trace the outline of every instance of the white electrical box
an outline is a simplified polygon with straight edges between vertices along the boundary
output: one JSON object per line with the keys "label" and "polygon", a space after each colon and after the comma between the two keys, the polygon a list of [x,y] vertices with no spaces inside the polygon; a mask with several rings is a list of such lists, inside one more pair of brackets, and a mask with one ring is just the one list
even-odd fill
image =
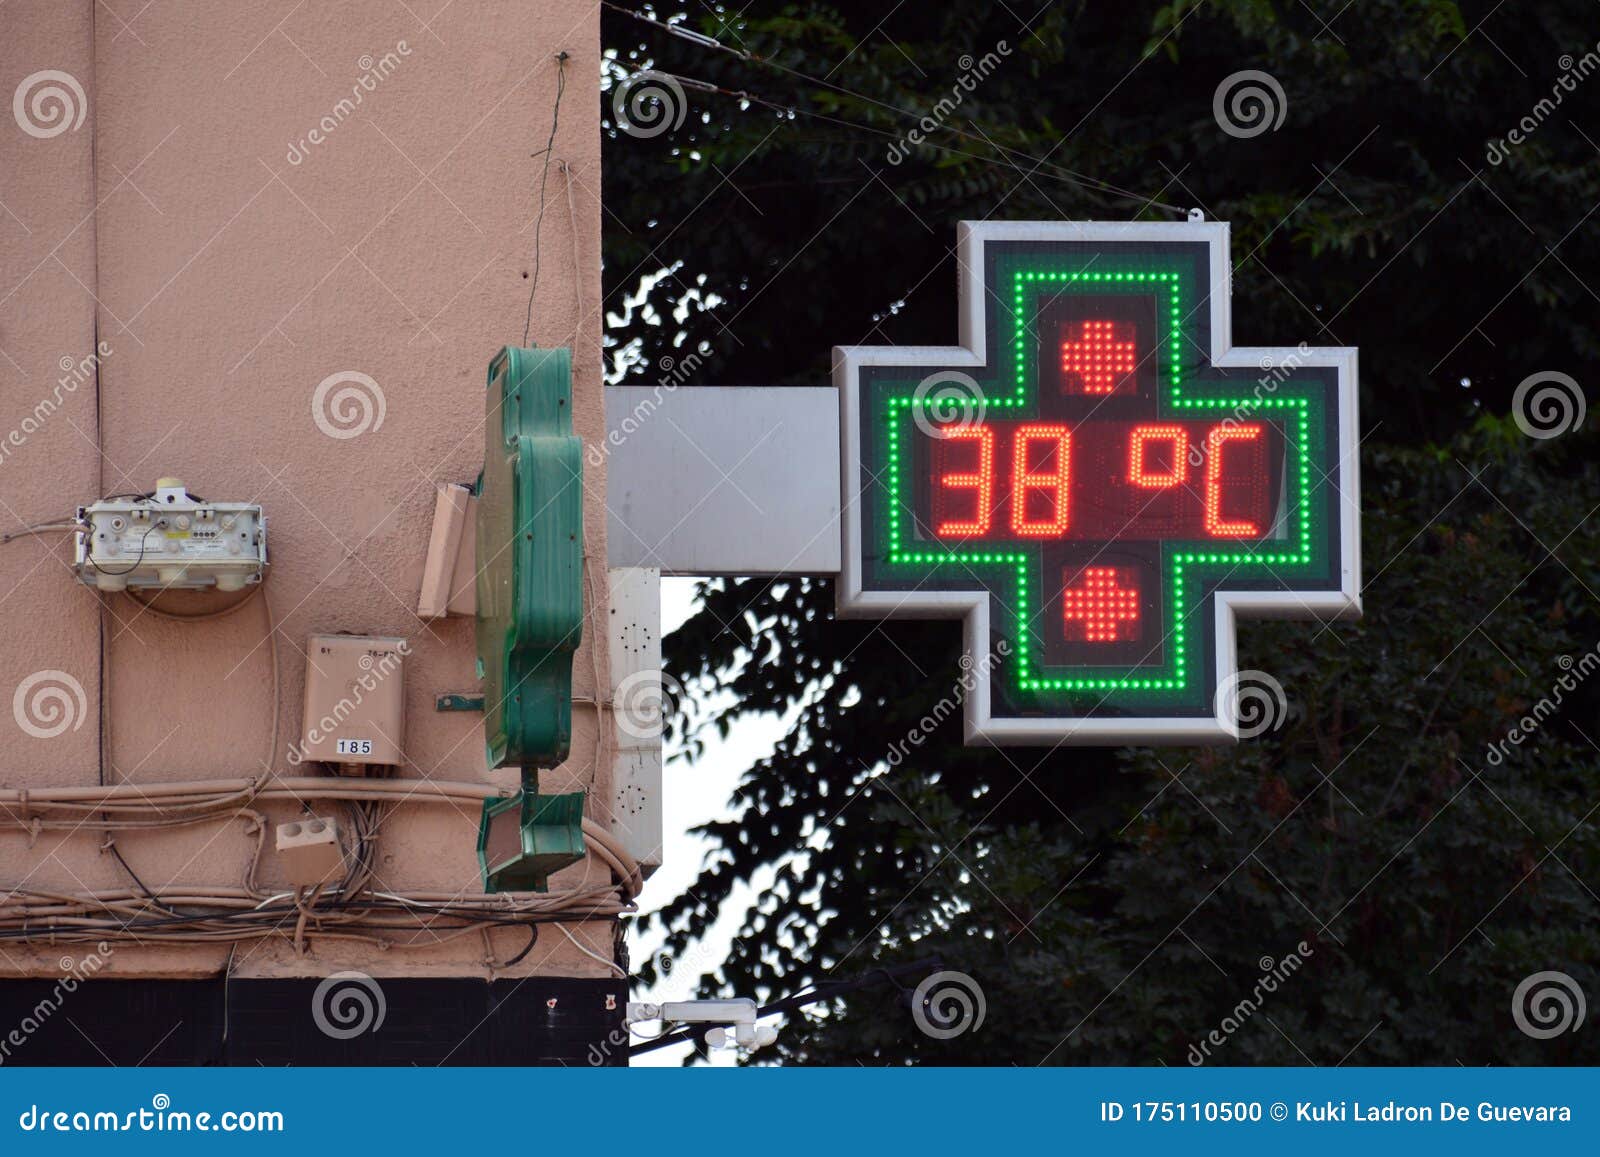
{"label": "white electrical box", "polygon": [[134,587],[211,588],[233,592],[260,581],[266,561],[266,521],[260,505],[207,501],[190,496],[181,480],[163,477],[150,495],[113,496],[77,510],[76,569],[81,582],[109,592]]}

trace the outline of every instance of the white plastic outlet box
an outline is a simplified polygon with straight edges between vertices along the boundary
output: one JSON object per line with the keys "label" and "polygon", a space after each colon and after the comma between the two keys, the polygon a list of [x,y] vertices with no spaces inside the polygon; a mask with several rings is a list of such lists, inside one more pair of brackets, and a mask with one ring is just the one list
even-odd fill
{"label": "white plastic outlet box", "polygon": [[115,496],[79,509],[75,565],[80,581],[104,591],[157,587],[235,591],[260,581],[266,561],[266,520],[259,504],[202,501],[190,496],[180,479],[162,478],[149,496]]}

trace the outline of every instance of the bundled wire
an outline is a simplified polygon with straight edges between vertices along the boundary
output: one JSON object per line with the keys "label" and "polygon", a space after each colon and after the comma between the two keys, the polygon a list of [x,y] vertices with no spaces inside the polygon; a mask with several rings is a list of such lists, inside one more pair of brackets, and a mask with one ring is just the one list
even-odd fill
{"label": "bundled wire", "polygon": [[0,941],[48,941],[51,945],[108,942],[151,944],[235,942],[246,940],[281,939],[301,943],[308,933],[323,938],[360,941],[384,950],[432,947],[463,935],[500,927],[528,927],[614,918],[629,909],[609,887],[544,895],[458,896],[449,892],[371,893],[348,899],[338,889],[324,895],[290,892],[259,899],[244,889],[175,887],[149,897],[134,889],[75,893],[17,887],[0,899]]}
{"label": "bundled wire", "polygon": [[[381,948],[429,947],[457,936],[507,927],[614,918],[630,910],[643,881],[639,866],[600,825],[585,817],[582,828],[593,859],[608,870],[609,880],[551,894],[472,894],[420,891],[378,891],[372,887],[373,856],[381,809],[405,803],[479,806],[485,798],[508,798],[515,792],[484,785],[441,781],[312,777],[272,778],[0,790],[0,826],[19,827],[31,833],[65,830],[133,830],[242,819],[256,839],[254,854],[240,886],[170,884],[162,888],[69,892],[20,885],[0,892],[0,941],[195,943],[281,938],[301,944],[306,936],[362,941]],[[346,874],[335,888],[267,893],[257,882],[268,820],[252,806],[259,802],[309,802],[317,799],[346,803],[355,844]]]}

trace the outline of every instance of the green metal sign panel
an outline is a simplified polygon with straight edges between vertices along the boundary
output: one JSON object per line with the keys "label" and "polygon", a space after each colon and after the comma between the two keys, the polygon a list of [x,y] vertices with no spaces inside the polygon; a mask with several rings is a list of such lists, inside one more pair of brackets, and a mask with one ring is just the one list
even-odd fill
{"label": "green metal sign panel", "polygon": [[547,891],[549,875],[582,860],[586,852],[582,831],[584,793],[541,795],[527,786],[514,797],[484,800],[477,850],[485,892]]}
{"label": "green metal sign panel", "polygon": [[483,678],[487,766],[553,767],[568,757],[571,733],[571,664],[581,637],[583,544],[581,442],[572,432],[571,351],[505,348],[491,362],[488,369],[484,467],[476,513],[476,635],[479,676]]}

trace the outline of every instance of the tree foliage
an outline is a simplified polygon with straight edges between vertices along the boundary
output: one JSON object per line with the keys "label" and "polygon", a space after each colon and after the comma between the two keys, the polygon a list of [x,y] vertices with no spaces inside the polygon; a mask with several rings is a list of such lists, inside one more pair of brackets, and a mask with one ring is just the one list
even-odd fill
{"label": "tree foliage", "polygon": [[[1590,4],[1552,0],[1531,16],[1439,0],[1375,0],[1343,8],[1251,1],[1052,5],[1025,27],[1006,5],[955,3],[868,11],[805,5],[690,16],[687,24],[783,69],[682,41],[609,11],[604,28],[618,74],[649,66],[768,102],[686,89],[692,109],[680,129],[646,140],[612,129],[606,142],[608,284],[617,375],[650,382],[662,361],[696,351],[698,382],[824,382],[831,344],[948,344],[954,339],[954,224],[964,218],[1161,218],[1191,204],[1233,224],[1235,340],[1244,344],[1344,344],[1362,348],[1365,619],[1353,624],[1246,624],[1240,665],[1268,669],[1288,691],[1290,718],[1275,732],[1225,750],[968,750],[954,716],[889,767],[930,706],[958,686],[958,632],[948,623],[835,622],[830,580],[732,581],[706,587],[703,611],[666,641],[668,671],[732,704],[696,718],[722,732],[746,713],[798,711],[798,724],[739,786],[735,819],[705,827],[717,848],[690,890],[660,914],[677,945],[701,935],[753,874],[778,868],[706,991],[789,993],[815,982],[933,953],[980,981],[988,1009],[982,1029],[942,1043],[914,1031],[900,997],[859,995],[790,1024],[775,1055],[805,1062],[1185,1063],[1191,1046],[1236,1012],[1266,965],[1307,944],[1306,965],[1212,1050],[1217,1063],[1594,1063],[1593,1033],[1535,1041],[1513,1025],[1511,993],[1527,974],[1559,968],[1600,999],[1597,680],[1578,677],[1600,642],[1600,546],[1591,516],[1600,497],[1593,435],[1530,440],[1506,414],[1517,383],[1536,371],[1593,372],[1596,230],[1585,224],[1600,199],[1600,153],[1582,80],[1548,115],[1533,112],[1598,39]],[[1243,140],[1220,131],[1212,101],[1223,79],[1246,68],[1270,72],[1286,94],[1283,126]],[[888,147],[953,89],[963,99],[898,165]],[[1486,151],[1530,116],[1536,127],[1496,165]],[[1009,52],[968,92],[958,80],[1003,41]],[[1519,725],[1566,678],[1559,711]]]}

